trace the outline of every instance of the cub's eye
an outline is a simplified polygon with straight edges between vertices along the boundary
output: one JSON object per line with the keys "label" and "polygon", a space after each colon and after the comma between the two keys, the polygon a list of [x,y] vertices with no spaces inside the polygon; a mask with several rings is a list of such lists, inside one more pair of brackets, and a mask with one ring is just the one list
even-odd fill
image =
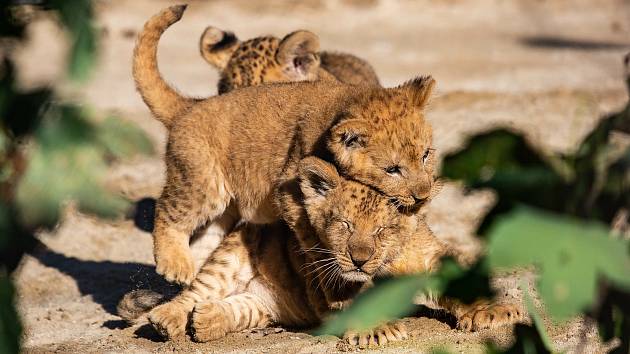
{"label": "cub's eye", "polygon": [[401,172],[400,167],[401,166],[395,165],[394,166],[390,166],[386,168],[385,167],[385,172],[391,175],[400,175]]}
{"label": "cub's eye", "polygon": [[344,220],[343,222],[342,220],[342,223],[346,229],[350,230],[351,228],[351,227],[350,223]]}
{"label": "cub's eye", "polygon": [[378,227],[374,233],[375,234],[377,235],[381,233],[384,229],[384,227]]}
{"label": "cub's eye", "polygon": [[422,161],[423,165],[426,164],[427,161],[430,154],[433,149],[430,148],[426,150],[422,158]]}

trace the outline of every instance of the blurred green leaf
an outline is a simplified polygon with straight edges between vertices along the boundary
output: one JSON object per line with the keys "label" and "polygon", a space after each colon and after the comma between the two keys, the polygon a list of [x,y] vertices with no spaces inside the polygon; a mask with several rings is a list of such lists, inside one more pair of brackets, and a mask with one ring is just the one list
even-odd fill
{"label": "blurred green leaf", "polygon": [[10,211],[8,207],[4,202],[0,201],[0,250],[4,249],[10,243],[10,239],[14,233],[13,222]]}
{"label": "blurred green leaf", "polygon": [[0,5],[0,37],[10,37],[21,38],[24,33],[24,25],[16,21],[12,12],[12,7],[8,3],[4,2]]}
{"label": "blurred green leaf", "polygon": [[566,207],[567,196],[571,194],[568,183],[571,177],[571,171],[562,160],[550,155],[546,155],[531,147],[521,135],[505,130],[500,129],[474,136],[462,151],[446,156],[442,166],[442,175],[447,178],[463,180],[468,188],[493,188],[497,193],[499,198],[497,204],[484,220],[478,234],[483,235],[496,216],[509,211],[515,206],[517,202],[550,210],[561,211]]}
{"label": "blurred green leaf", "polygon": [[52,92],[47,89],[41,89],[26,93],[16,93],[4,101],[0,112],[1,118],[5,128],[15,137],[20,137],[30,133],[36,128],[40,121],[44,110],[50,100]]}
{"label": "blurred green leaf", "polygon": [[346,310],[334,315],[315,332],[316,335],[330,334],[340,336],[348,329],[361,330],[372,328],[384,322],[401,317],[411,312],[414,307],[412,300],[418,291],[428,286],[428,277],[421,275],[411,275],[402,277],[387,279],[380,282],[374,287],[367,290],[355,298],[352,305]]}
{"label": "blurred green leaf", "polygon": [[153,153],[153,145],[151,141],[143,131],[135,125],[118,118],[110,117],[98,125],[98,139],[101,143],[108,151],[112,155],[117,158],[121,158],[131,156],[137,154],[149,154]]}
{"label": "blurred green leaf", "polygon": [[18,222],[16,213],[13,207],[5,202],[0,200],[0,276],[7,271],[12,272],[17,266],[23,254],[34,247],[36,242],[32,235],[24,230]]}
{"label": "blurred green leaf", "polygon": [[102,179],[106,172],[106,165],[103,161],[101,151],[93,146],[88,145],[60,150],[43,150],[40,145],[32,151],[28,168],[19,184],[16,198],[21,214],[22,221],[27,225],[32,226],[36,225],[53,226],[58,220],[61,203],[70,199],[76,200],[80,210],[108,217],[112,217],[119,214],[127,205],[126,201],[120,197],[115,196],[103,189]]}
{"label": "blurred green leaf", "polygon": [[630,257],[628,253],[628,242],[610,238],[606,226],[593,222],[585,222],[571,218],[543,213],[532,209],[521,207],[497,221],[489,233],[488,260],[491,269],[529,265],[534,264],[539,270],[538,290],[550,314],[554,319],[563,320],[575,315],[587,309],[594,303],[597,293],[597,283],[601,276],[625,289],[630,289]]}
{"label": "blurred green leaf", "polygon": [[443,290],[442,295],[446,297],[455,298],[469,305],[480,298],[492,298],[494,294],[490,286],[489,275],[487,264],[482,261],[475,264],[468,269],[464,270],[453,260],[444,260],[439,271],[434,277],[443,283],[438,287]]}
{"label": "blurred green leaf", "polygon": [[84,81],[87,79],[96,59],[96,39],[95,30],[92,21],[93,16],[92,3],[90,0],[51,0],[49,4],[53,8],[58,10],[62,22],[69,31],[71,36],[72,42],[68,71],[71,79],[79,81]]}
{"label": "blurred green leaf", "polygon": [[470,139],[463,150],[445,157],[442,167],[442,175],[447,178],[464,180],[468,186],[475,188],[484,187],[490,187],[495,188],[505,186],[529,186],[549,180],[553,182],[569,172],[562,169],[562,165],[550,163],[553,159],[550,155],[546,155],[530,146],[521,135],[504,129],[499,129],[477,135]]}
{"label": "blurred green leaf", "polygon": [[105,190],[103,186],[103,178],[107,172],[105,157],[107,150],[98,138],[98,128],[89,123],[83,116],[81,109],[71,106],[62,106],[52,112],[36,132],[36,142],[30,151],[28,167],[17,188],[16,200],[19,208],[22,221],[29,226],[40,225],[51,226],[55,224],[59,216],[59,208],[62,202],[71,199],[76,201],[80,210],[108,217],[118,215],[128,205],[124,199]]}
{"label": "blurred green leaf", "polygon": [[85,118],[85,111],[78,107],[73,105],[60,105],[54,107],[47,112],[47,118],[41,125],[35,133],[35,140],[45,149],[56,150],[73,149],[81,145],[89,145],[94,144],[97,138],[96,127],[89,121]]}
{"label": "blurred green leaf", "polygon": [[13,305],[15,296],[13,285],[8,277],[0,274],[0,353],[6,354],[19,353],[19,342],[21,331],[20,321]]}
{"label": "blurred green leaf", "polygon": [[614,287],[607,286],[603,288],[602,294],[604,294],[600,299],[601,304],[595,313],[597,316],[596,320],[599,326],[599,334],[603,341],[608,341],[616,337],[620,340],[620,345],[616,348],[610,351],[611,354],[625,354],[630,353],[630,291],[622,291]]}
{"label": "blurred green leaf", "polygon": [[[478,264],[469,270],[464,270],[451,258],[442,259],[442,265],[438,272],[430,275],[426,274],[411,275],[381,280],[376,282],[375,286],[357,296],[350,307],[344,311],[335,315],[316,331],[317,335],[329,334],[336,335],[341,335],[348,329],[361,330],[368,329],[386,321],[400,318],[410,313],[415,307],[413,300],[418,293],[424,291],[436,295],[447,293],[469,302],[490,294],[487,274],[484,267]],[[470,286],[466,292],[465,286]]]}

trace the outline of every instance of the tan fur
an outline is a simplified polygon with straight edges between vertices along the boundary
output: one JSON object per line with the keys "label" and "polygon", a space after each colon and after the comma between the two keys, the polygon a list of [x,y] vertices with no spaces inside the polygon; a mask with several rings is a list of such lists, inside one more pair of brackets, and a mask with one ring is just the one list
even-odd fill
{"label": "tan fur", "polygon": [[431,127],[424,118],[423,112],[435,82],[431,77],[419,77],[395,88],[386,89],[372,86],[357,86],[325,81],[285,83],[249,87],[194,103],[177,118],[171,120],[166,152],[167,182],[157,203],[154,233],[154,250],[158,274],[164,275],[167,280],[187,284],[193,280],[194,266],[188,245],[190,235],[197,227],[221,218],[228,206],[233,205],[244,220],[255,223],[268,223],[278,219],[280,212],[294,208],[292,199],[282,197],[285,189],[275,190],[282,184],[290,184],[294,178],[298,161],[308,155],[320,156],[336,164],[344,175],[366,184],[395,199],[402,206],[415,208],[428,200],[433,180],[431,149],[432,137]]}
{"label": "tan fur", "polygon": [[[378,78],[369,64],[363,60],[349,54],[324,52],[321,54],[323,62],[320,68],[319,38],[314,34],[303,30],[291,33],[281,39],[271,36],[259,37],[241,42],[230,32],[226,32],[213,27],[207,27],[200,39],[200,51],[203,58],[213,66],[221,71],[218,91],[220,95],[237,88],[275,82],[308,81],[319,79],[326,81],[333,81],[337,79],[350,84],[365,84],[378,86]],[[169,26],[181,19],[186,6],[180,5],[167,8],[149,20],[140,34],[134,52],[133,74],[138,91],[156,118],[169,128],[174,118],[179,116],[199,100],[183,96],[165,82],[159,71],[157,61],[157,51],[159,38]]]}
{"label": "tan fur", "polygon": [[[167,338],[174,338],[184,335],[189,319],[193,337],[199,341],[214,340],[234,331],[277,324],[285,326],[300,327],[317,325],[333,311],[345,308],[358,293],[370,286],[374,278],[393,275],[429,272],[437,268],[441,256],[450,253],[449,249],[435,238],[420,215],[400,213],[391,201],[373,189],[340,176],[332,165],[316,158],[309,157],[300,163],[299,173],[300,187],[304,195],[303,217],[308,218],[312,233],[302,233],[300,238],[282,223],[260,226],[250,224],[242,225],[228,235],[212,255],[191,285],[174,299],[153,309],[148,316],[151,323]],[[468,306],[448,299],[437,299],[437,305],[445,308],[456,316],[462,329],[472,330],[512,323],[521,319],[521,314],[508,305],[493,305],[486,301]],[[406,330],[400,322],[384,323],[369,331],[361,332],[350,331],[343,337],[347,344],[361,347],[380,345],[407,338]]]}
{"label": "tan fur", "polygon": [[179,20],[186,9],[186,5],[177,5],[165,9],[147,21],[143,29],[140,33],[134,50],[133,61],[133,75],[138,91],[156,119],[160,120],[164,125],[168,127],[172,118],[181,114],[189,108],[197,99],[183,96],[164,81],[159,72],[157,61],[157,45],[160,37],[169,26]]}
{"label": "tan fur", "polygon": [[370,64],[364,60],[353,55],[346,53],[330,52],[324,51],[320,53],[321,67],[332,75],[338,80],[345,83],[356,85],[365,84],[377,86],[380,85],[379,80],[374,70]]}
{"label": "tan fur", "polygon": [[319,42],[316,36],[307,31],[297,31],[290,34],[281,39],[271,36],[258,37],[241,42],[232,32],[224,31],[209,25],[202,35],[200,41],[200,51],[203,58],[210,64],[221,72],[221,80],[219,84],[219,94],[224,93],[240,87],[258,85],[263,83],[314,80],[325,74],[330,74],[338,80],[345,83],[357,85],[361,84],[379,86],[379,80],[372,67],[364,60],[350,54],[344,53],[319,52]]}

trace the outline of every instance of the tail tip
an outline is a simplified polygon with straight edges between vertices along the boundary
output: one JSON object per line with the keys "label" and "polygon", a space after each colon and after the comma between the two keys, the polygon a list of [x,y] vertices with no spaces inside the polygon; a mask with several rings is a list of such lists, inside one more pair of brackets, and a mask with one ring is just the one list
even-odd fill
{"label": "tail tip", "polygon": [[173,13],[179,18],[181,18],[183,15],[188,6],[188,4],[181,4],[179,5],[175,5],[170,8]]}

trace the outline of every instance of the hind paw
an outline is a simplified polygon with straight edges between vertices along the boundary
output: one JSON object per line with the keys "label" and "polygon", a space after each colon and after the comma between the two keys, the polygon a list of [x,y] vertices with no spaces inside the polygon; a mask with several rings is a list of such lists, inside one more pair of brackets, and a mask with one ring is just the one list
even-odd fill
{"label": "hind paw", "polygon": [[523,321],[524,317],[524,313],[519,306],[508,304],[503,305],[495,304],[485,304],[481,305],[478,305],[458,319],[457,328],[468,331],[475,331],[483,329],[489,329],[517,323]]}

